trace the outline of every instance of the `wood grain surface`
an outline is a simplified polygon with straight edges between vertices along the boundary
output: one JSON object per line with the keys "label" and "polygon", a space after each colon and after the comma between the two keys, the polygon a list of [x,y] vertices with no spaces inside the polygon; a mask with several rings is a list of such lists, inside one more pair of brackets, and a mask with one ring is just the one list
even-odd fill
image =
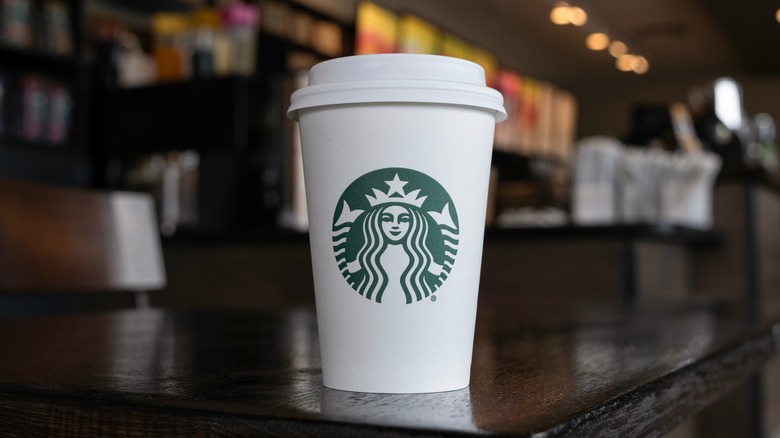
{"label": "wood grain surface", "polygon": [[154,436],[367,436],[507,435],[520,436],[658,436],[717,399],[758,369],[776,350],[780,331],[777,319],[747,325],[726,307],[705,305],[627,309],[568,308],[559,305],[479,310],[470,388],[459,391],[414,395],[362,394],[322,388],[315,313],[307,309],[283,313],[259,312],[175,312],[159,310],[137,310],[76,316],[0,321],[0,434],[8,436],[96,436],[115,435]]}

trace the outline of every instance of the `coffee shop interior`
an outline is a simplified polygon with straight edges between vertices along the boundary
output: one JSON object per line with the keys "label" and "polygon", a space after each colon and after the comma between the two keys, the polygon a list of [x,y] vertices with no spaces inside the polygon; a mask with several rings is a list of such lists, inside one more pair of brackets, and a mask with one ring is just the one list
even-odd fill
{"label": "coffee shop interior", "polygon": [[[716,363],[720,355],[756,342],[729,335],[692,336],[698,356],[671,364],[668,379],[682,376],[691,367],[723,367],[717,377],[678,391],[677,398],[658,394],[650,429],[610,429],[609,436],[725,436],[780,437],[780,325],[780,180],[775,121],[780,119],[780,2],[711,0],[423,0],[159,0],[3,0],[0,4],[0,345],[14,322],[137,308],[282,313],[314,308],[314,292],[298,125],[285,116],[292,91],[306,85],[308,69],[320,61],[349,55],[398,52],[448,55],[473,61],[484,68],[487,84],[502,93],[509,120],[496,125],[479,296],[479,317],[489,318],[491,308],[524,313],[574,313],[601,306],[628,312],[671,307],[682,322],[699,318],[701,309],[716,305],[740,316],[753,335],[774,320],[774,345],[738,373],[730,362]],[[634,387],[602,392],[595,404],[604,410],[636,391],[659,391],[636,381]],[[604,368],[621,366],[645,338],[628,349],[614,349]],[[13,388],[0,364],[0,395]],[[75,267],[79,257],[91,260],[88,275]],[[570,423],[557,431],[587,435]],[[587,408],[579,403],[567,422]],[[107,234],[88,241],[96,229]],[[99,269],[121,271],[101,276]],[[653,356],[640,365],[652,368]],[[555,409],[547,398],[541,408]]]}

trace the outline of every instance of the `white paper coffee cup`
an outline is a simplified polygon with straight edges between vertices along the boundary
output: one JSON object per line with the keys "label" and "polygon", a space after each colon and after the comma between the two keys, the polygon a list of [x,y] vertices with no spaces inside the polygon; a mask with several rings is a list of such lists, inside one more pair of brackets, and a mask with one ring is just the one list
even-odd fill
{"label": "white paper coffee cup", "polygon": [[409,393],[445,391],[465,388],[469,382],[494,124],[506,118],[500,93],[485,86],[484,71],[476,64],[459,59],[428,55],[389,54],[347,57],[327,61],[312,67],[308,86],[294,93],[288,115],[300,123],[323,377],[323,384],[329,388],[364,392]]}

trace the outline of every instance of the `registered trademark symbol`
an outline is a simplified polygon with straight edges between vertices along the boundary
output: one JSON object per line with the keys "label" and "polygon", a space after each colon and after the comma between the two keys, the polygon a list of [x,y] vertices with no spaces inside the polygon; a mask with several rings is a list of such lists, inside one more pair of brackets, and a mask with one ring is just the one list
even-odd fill
{"label": "registered trademark symbol", "polygon": [[435,295],[432,295],[431,298],[430,298],[432,302],[435,302],[437,298],[436,297]]}

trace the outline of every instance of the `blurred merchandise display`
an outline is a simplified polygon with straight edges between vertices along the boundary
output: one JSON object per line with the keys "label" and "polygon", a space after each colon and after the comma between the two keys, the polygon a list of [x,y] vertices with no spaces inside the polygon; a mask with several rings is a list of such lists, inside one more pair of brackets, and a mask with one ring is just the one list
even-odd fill
{"label": "blurred merchandise display", "polygon": [[398,28],[398,52],[403,53],[436,53],[440,51],[441,39],[441,33],[436,27],[424,20],[410,14],[406,14],[399,19]]}
{"label": "blurred merchandise display", "polygon": [[344,35],[341,24],[329,18],[325,18],[318,12],[287,1],[277,0],[260,0],[258,3],[260,11],[260,27],[263,34],[279,39],[288,43],[294,48],[302,48],[313,52],[322,57],[336,57],[345,55],[344,46]]}
{"label": "blurred merchandise display", "polygon": [[79,24],[84,0],[0,0],[0,175],[7,178],[19,178],[73,185],[85,185],[90,182],[91,171],[85,138],[86,122],[87,78],[81,50],[82,30]]}
{"label": "blurred merchandise display", "polygon": [[72,116],[74,103],[71,90],[61,82],[42,75],[29,73],[13,75],[0,72],[0,139],[9,138],[21,139],[28,142],[52,145],[63,145],[70,141],[72,123]]}
{"label": "blurred merchandise display", "polygon": [[220,21],[228,36],[230,59],[227,74],[251,75],[255,72],[258,12],[254,5],[237,3],[220,10]]}
{"label": "blurred merchandise display", "polygon": [[2,42],[8,45],[29,48],[33,46],[33,4],[31,0],[3,0],[1,4],[2,9],[1,13],[2,21],[0,28],[2,31]]}
{"label": "blurred merchandise display", "polygon": [[687,103],[676,102],[669,105],[637,105],[632,112],[632,125],[629,132],[621,141],[632,146],[652,147],[670,151],[680,150],[692,154],[705,151],[715,154],[721,158],[725,173],[737,173],[747,170],[764,172],[768,174],[776,173],[778,165],[775,126],[773,118],[766,112],[750,117],[744,109],[741,85],[732,78],[722,77],[689,90]]}
{"label": "blurred merchandise display", "polygon": [[583,139],[578,143],[573,172],[572,219],[577,225],[644,224],[688,226],[695,228],[707,229],[712,227],[712,193],[715,181],[721,166],[721,160],[717,154],[701,151],[694,153],[664,151],[657,148],[644,148],[628,147],[616,139],[607,137],[591,137]]}
{"label": "blurred merchandise display", "polygon": [[687,104],[676,102],[669,105],[639,105],[633,111],[633,125],[623,141],[606,137],[594,137],[583,139],[579,142],[573,167],[572,212],[573,220],[579,224],[638,223],[668,225],[683,225],[698,228],[712,227],[712,193],[715,182],[722,169],[725,175],[753,172],[773,177],[778,168],[775,122],[770,115],[763,113],[750,117],[744,110],[741,85],[732,78],[723,77],[690,90]]}
{"label": "blurred merchandise display", "polygon": [[154,38],[152,52],[156,64],[157,80],[161,82],[185,79],[189,77],[189,65],[186,61],[188,57],[187,22],[185,15],[169,13],[157,13],[152,16],[152,27]]}
{"label": "blurred merchandise display", "polygon": [[316,20],[312,28],[311,47],[316,51],[330,57],[337,57],[341,55],[343,43],[341,29],[338,24],[323,20]]}
{"label": "blurred merchandise display", "polygon": [[522,155],[566,161],[570,158],[574,141],[577,117],[577,101],[572,94],[549,83],[536,80],[503,68],[497,73],[495,87],[503,94],[509,118],[496,127],[495,145],[497,150]]}
{"label": "blurred merchandise display", "polygon": [[1,0],[0,5],[0,43],[21,48],[38,50],[42,52],[65,56],[73,54],[74,47],[72,33],[72,20],[68,3],[63,0],[43,0],[39,1],[25,0]]}
{"label": "blurred merchandise display", "polygon": [[497,151],[554,161],[567,162],[570,157],[577,124],[577,100],[572,94],[550,83],[526,76],[507,68],[502,68],[497,57],[488,51],[452,33],[437,27],[426,20],[411,14],[397,14],[371,2],[363,1],[357,5],[356,21],[355,54],[388,53],[392,52],[407,53],[436,54],[460,58],[474,62],[483,67],[487,84],[502,93],[509,118],[496,126],[495,147]]}
{"label": "blurred merchandise display", "polygon": [[617,187],[617,175],[623,145],[616,139],[605,137],[592,137],[581,140],[578,144],[573,165],[572,209],[572,219],[574,223],[582,225],[592,225],[613,224],[621,222],[619,210]]}
{"label": "blurred merchandise display", "polygon": [[142,31],[128,29],[109,20],[99,21],[91,24],[92,82],[95,87],[101,89],[112,89],[116,87],[134,87],[166,82],[174,82],[235,74],[251,74],[254,70],[254,49],[250,48],[251,56],[241,55],[241,65],[237,65],[235,52],[238,44],[224,24],[215,9],[202,8],[189,14],[171,13],[156,13],[151,16],[151,43],[143,43],[148,40]]}
{"label": "blurred merchandise display", "polygon": [[280,38],[286,38],[292,28],[294,35],[301,31],[293,28],[291,24],[293,21],[293,12],[288,3],[280,0],[261,0],[259,3],[260,12],[261,26],[265,33]]}
{"label": "blurred merchandise display", "polygon": [[197,79],[206,79],[214,75],[216,61],[214,55],[217,36],[217,30],[219,27],[219,19],[214,9],[204,8],[195,11],[189,16],[192,39],[191,68],[192,76]]}
{"label": "blurred merchandise display", "polygon": [[778,156],[776,140],[776,126],[773,117],[766,113],[759,113],[752,120],[755,137],[751,154],[757,162],[770,173],[776,173],[778,169]]}
{"label": "blurred merchandise display", "polygon": [[[391,53],[396,51],[396,46],[398,39],[398,18],[396,14],[370,2],[360,2],[357,7],[356,20],[355,55],[382,53]],[[413,39],[409,36],[408,40]]]}
{"label": "blurred merchandise display", "polygon": [[137,36],[129,31],[123,30],[118,33],[116,46],[112,51],[116,57],[116,81],[120,86],[125,87],[141,86],[150,84],[155,82],[157,75],[154,59],[143,51],[139,40]]}
{"label": "blurred merchandise display", "polygon": [[148,192],[154,196],[156,203],[160,228],[163,235],[170,236],[174,234],[179,227],[196,227],[199,222],[198,186],[199,182],[200,155],[197,151],[171,151],[164,154],[155,154],[139,157],[128,169],[125,179],[125,183],[128,188]]}
{"label": "blurred merchandise display", "polygon": [[[253,227],[277,225],[284,207],[293,213],[291,228],[305,229],[305,202],[299,192],[303,188],[294,174],[291,145],[293,126],[284,116],[295,73],[325,59],[350,53],[351,24],[316,7],[290,0],[262,0],[255,2],[223,1],[195,6],[189,11],[154,13],[128,6],[92,10],[86,21],[90,34],[92,81],[97,91],[91,102],[91,142],[103,155],[96,167],[103,171],[101,184],[124,187],[138,186],[125,178],[139,159],[154,153],[164,158],[166,172],[159,171],[159,199],[175,199],[175,172],[184,172],[170,152],[187,148],[200,154],[198,170],[199,214],[196,222],[185,224],[178,220],[176,202],[161,201],[160,215],[165,233],[220,231],[226,231],[235,226]],[[148,78],[149,62],[154,73],[151,82]],[[154,159],[146,164],[153,166],[161,160]]]}
{"label": "blurred merchandise display", "polygon": [[409,53],[443,55],[468,60],[478,64],[484,68],[487,86],[495,87],[494,81],[498,68],[498,58],[488,51],[450,32],[439,28],[423,18],[408,13],[398,14],[368,1],[362,1],[357,6],[355,24],[355,42],[354,51],[356,55],[387,53]]}
{"label": "blurred merchandise display", "polygon": [[290,39],[295,43],[304,46],[308,44],[312,39],[312,28],[313,30],[315,20],[311,15],[303,11],[294,11],[296,12],[291,12],[292,16],[291,22],[292,26],[290,34]]}
{"label": "blurred merchandise display", "polygon": [[43,78],[36,75],[26,75],[22,80],[22,115],[19,136],[29,141],[37,141],[43,139],[45,121],[47,110],[47,98],[45,86]]}
{"label": "blurred merchandise display", "polygon": [[[252,76],[256,73],[259,12],[254,4],[234,3],[219,9],[209,8],[199,8],[190,13],[159,12],[151,15],[151,35],[145,35],[143,28],[131,31],[109,19],[99,19],[91,25],[91,34],[93,57],[93,82],[98,88],[131,87],[159,83],[235,75]],[[147,36],[151,36],[151,43],[145,43]],[[154,77],[149,77],[149,70],[154,70]]]}
{"label": "blurred merchandise display", "polygon": [[40,48],[44,51],[61,55],[70,55],[73,51],[73,44],[71,28],[72,22],[67,4],[61,0],[45,0],[42,4],[43,29],[41,33]]}
{"label": "blurred merchandise display", "polygon": [[47,121],[45,135],[45,140],[52,144],[63,144],[68,137],[73,101],[71,94],[62,84],[55,82],[50,82],[48,88],[48,113],[46,119]]}

